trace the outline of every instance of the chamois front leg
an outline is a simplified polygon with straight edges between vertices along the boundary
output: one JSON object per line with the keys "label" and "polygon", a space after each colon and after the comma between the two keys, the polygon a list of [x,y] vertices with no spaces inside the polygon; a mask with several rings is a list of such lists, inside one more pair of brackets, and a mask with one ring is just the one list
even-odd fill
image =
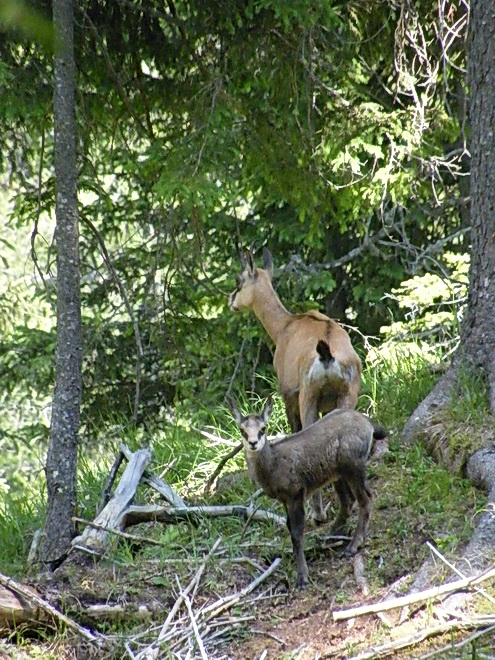
{"label": "chamois front leg", "polygon": [[[302,427],[304,429],[316,422],[319,418],[319,414],[317,400],[309,387],[305,386],[300,390],[299,401],[299,408],[301,417]],[[327,521],[327,517],[324,509],[321,491],[317,489],[312,496],[312,518],[317,525],[321,525]]]}
{"label": "chamois front leg", "polygon": [[303,589],[308,583],[308,571],[304,553],[304,529],[305,523],[304,500],[304,494],[300,493],[292,500],[285,504],[287,515],[287,526],[291,537],[296,565],[297,577],[296,588]]}
{"label": "chamois front leg", "polygon": [[358,503],[358,519],[356,529],[353,537],[349,545],[344,551],[344,555],[348,557],[353,556],[364,543],[366,537],[371,510],[371,494],[366,480],[365,467],[363,470],[356,473],[348,478],[348,487],[353,491]]}

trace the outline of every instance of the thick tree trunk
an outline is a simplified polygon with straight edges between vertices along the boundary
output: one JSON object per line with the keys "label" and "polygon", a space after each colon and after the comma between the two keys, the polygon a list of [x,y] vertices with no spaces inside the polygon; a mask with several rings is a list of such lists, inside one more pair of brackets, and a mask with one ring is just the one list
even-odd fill
{"label": "thick tree trunk", "polygon": [[461,345],[450,369],[424,401],[420,404],[406,424],[405,431],[406,440],[410,440],[424,427],[435,408],[447,406],[453,392],[462,396],[462,392],[457,391],[457,374],[461,367],[483,373],[489,385],[489,400],[491,411],[495,412],[495,179],[495,18],[492,3],[481,0],[471,0],[469,67],[471,140],[470,210],[471,226],[471,261],[468,303],[461,329]]}
{"label": "thick tree trunk", "polygon": [[80,288],[75,125],[75,73],[73,31],[73,0],[53,0],[53,11],[56,39],[54,105],[56,203],[57,291],[57,320],[56,383],[52,407],[51,432],[46,468],[48,502],[41,561],[52,567],[56,566],[64,557],[69,549],[74,533],[72,518],[75,514],[77,450],[80,415],[82,340],[80,302]]}
{"label": "thick tree trunk", "polygon": [[[459,386],[459,369],[469,369],[473,374],[482,373],[488,384],[490,410],[495,414],[495,155],[495,14],[492,1],[471,0],[469,68],[471,141],[470,209],[471,227],[471,261],[468,303],[461,329],[461,343],[451,367],[409,419],[404,430],[405,440],[410,442],[419,435],[427,436],[429,423],[436,411],[451,404],[453,395],[462,397],[463,393]],[[492,562],[495,557],[495,450],[491,445],[474,453],[467,462],[466,472],[473,482],[488,491],[488,504],[478,521],[473,537],[464,552],[465,565],[462,571],[469,575]],[[454,596],[443,603],[446,610],[455,609],[462,605],[465,596]]]}

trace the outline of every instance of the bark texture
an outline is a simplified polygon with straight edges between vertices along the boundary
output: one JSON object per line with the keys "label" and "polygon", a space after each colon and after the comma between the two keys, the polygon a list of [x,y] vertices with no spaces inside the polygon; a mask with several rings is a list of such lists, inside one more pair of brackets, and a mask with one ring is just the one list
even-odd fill
{"label": "bark texture", "polygon": [[[448,406],[453,395],[462,397],[464,393],[460,390],[458,376],[460,368],[466,368],[475,373],[482,373],[487,380],[490,411],[495,414],[495,28],[495,9],[493,3],[482,0],[472,0],[471,5],[468,77],[470,89],[471,161],[470,189],[471,258],[468,304],[461,330],[460,348],[447,372],[432,391],[414,412],[404,428],[404,439],[410,442],[419,435],[427,436],[429,423],[437,410]],[[491,444],[471,455],[466,466],[466,472],[473,482],[488,492],[488,504],[480,516],[472,538],[464,552],[462,570],[467,576],[479,571],[495,560],[495,445]],[[467,597],[461,594],[447,598],[443,607],[448,611],[459,608]]]}
{"label": "bark texture", "polygon": [[446,406],[453,393],[462,396],[462,392],[456,390],[460,366],[485,374],[489,387],[489,402],[491,411],[495,412],[495,178],[495,16],[493,3],[480,0],[472,0],[470,23],[469,66],[468,73],[470,90],[471,160],[470,189],[471,259],[468,303],[461,329],[461,344],[449,370],[415,411],[406,424],[404,431],[406,441],[412,440],[428,423],[429,418],[436,408]]}
{"label": "bark texture", "polygon": [[52,407],[51,432],[46,468],[47,490],[48,499],[41,561],[53,567],[63,559],[69,549],[74,533],[72,518],[75,514],[76,500],[76,477],[78,436],[80,420],[82,341],[80,302],[80,285],[75,124],[75,73],[73,27],[73,0],[53,0],[53,14],[56,38],[54,85],[54,115],[56,206],[57,302],[56,382]]}

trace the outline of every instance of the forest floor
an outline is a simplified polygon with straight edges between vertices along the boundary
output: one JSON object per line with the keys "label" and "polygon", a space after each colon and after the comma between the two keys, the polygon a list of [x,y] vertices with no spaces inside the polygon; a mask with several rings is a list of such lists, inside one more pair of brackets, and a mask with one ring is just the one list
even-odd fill
{"label": "forest floor", "polygon": [[[87,642],[76,644],[72,632],[50,638],[45,631],[37,640],[20,634],[0,642],[0,658],[30,659],[39,658],[82,658],[114,659],[139,657],[251,660],[302,660],[388,657],[401,658],[437,657],[442,658],[495,658],[493,631],[473,642],[465,640],[476,627],[432,637],[401,650],[382,652],[379,647],[442,622],[432,603],[417,605],[399,625],[402,610],[394,609],[379,616],[371,614],[336,622],[332,613],[365,603],[372,603],[408,593],[416,574],[431,553],[425,542],[430,542],[454,565],[475,526],[476,513],[483,507],[483,496],[464,480],[452,477],[426,457],[414,458],[398,449],[370,468],[370,483],[374,501],[369,536],[357,559],[342,559],[327,525],[318,527],[308,524],[305,547],[311,582],[304,591],[296,591],[292,552],[286,528],[270,524],[220,519],[199,521],[195,526],[193,542],[189,521],[165,527],[157,523],[138,525],[132,532],[147,538],[159,539],[164,547],[128,543],[111,558],[98,561],[90,566],[72,566],[49,579],[30,582],[48,601],[82,625],[105,636],[103,648]],[[437,585],[457,576],[437,557],[427,585]],[[161,645],[159,655],[153,657],[151,650],[175,604],[178,612],[168,625],[169,641]],[[494,614],[494,605],[480,597],[469,605],[471,614]],[[242,591],[280,557],[275,570],[248,594]],[[179,597],[191,580],[196,580],[188,595],[189,611]],[[219,537],[218,550],[207,564],[204,558]],[[212,612],[219,604],[222,613],[202,620],[207,607]],[[262,505],[281,513],[278,507],[263,499]],[[494,595],[494,580],[483,585]],[[192,620],[198,624],[197,636],[193,631]],[[232,490],[225,497],[233,499]],[[454,646],[464,639],[464,646]]]}

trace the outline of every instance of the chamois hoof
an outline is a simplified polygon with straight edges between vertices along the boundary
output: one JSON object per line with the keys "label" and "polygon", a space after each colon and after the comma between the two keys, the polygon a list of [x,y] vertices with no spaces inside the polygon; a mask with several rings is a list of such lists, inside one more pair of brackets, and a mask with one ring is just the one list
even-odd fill
{"label": "chamois hoof", "polygon": [[299,590],[304,590],[308,584],[309,580],[307,575],[298,575],[296,585],[296,589]]}
{"label": "chamois hoof", "polygon": [[346,530],[347,526],[346,523],[336,523],[330,527],[330,534],[338,536],[339,535],[343,535]]}
{"label": "chamois hoof", "polygon": [[353,547],[349,545],[343,549],[340,554],[340,557],[344,559],[350,559],[355,556],[358,552],[360,548]]}

